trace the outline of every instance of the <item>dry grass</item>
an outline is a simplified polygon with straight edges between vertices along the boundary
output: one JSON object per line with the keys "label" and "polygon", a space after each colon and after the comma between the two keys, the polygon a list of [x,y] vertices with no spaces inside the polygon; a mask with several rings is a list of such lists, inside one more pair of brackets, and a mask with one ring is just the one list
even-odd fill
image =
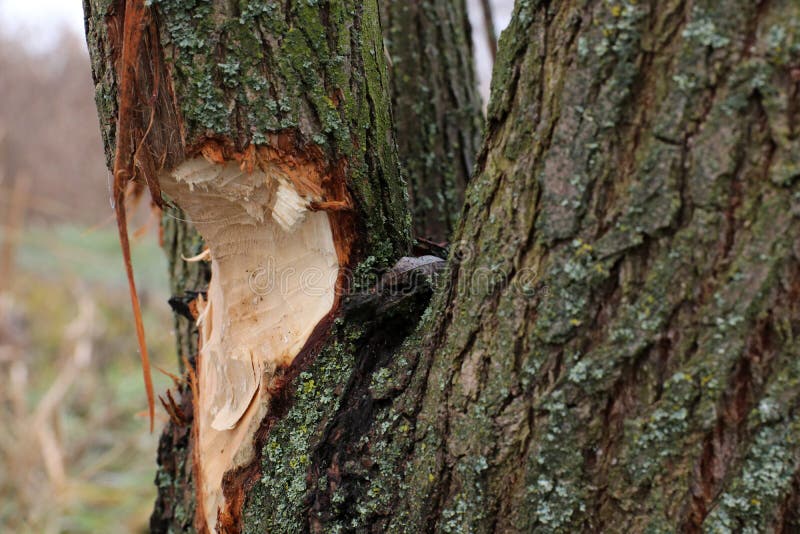
{"label": "dry grass", "polygon": [[[0,33],[0,138],[0,234],[0,532],[145,532],[155,493],[154,483],[157,432],[151,436],[140,413],[146,406],[118,243],[110,223],[107,181],[87,56],[79,37],[63,35],[57,54],[37,54],[26,51],[22,43]],[[160,366],[173,370],[177,365],[169,329],[170,315],[166,305],[166,267],[152,236],[146,237],[146,255],[134,246],[134,261],[144,280],[143,294],[158,295],[145,310],[153,355]],[[100,227],[92,232],[70,225],[79,222]],[[168,381],[157,375],[156,390],[163,389]],[[34,228],[23,224],[24,220],[41,223]],[[26,185],[20,177],[31,177]]]}
{"label": "dry grass", "polygon": [[[121,258],[104,252],[114,238],[111,229],[91,234],[62,229],[55,231],[28,231],[22,235],[16,275],[8,291],[0,294],[0,429],[0,532],[145,532],[154,496],[156,434],[147,433],[146,406],[125,288],[92,275],[101,271],[120,279]],[[170,332],[163,326],[170,321],[166,304],[145,307],[145,319],[153,335],[150,343],[160,365],[173,370],[176,364]],[[141,264],[160,260],[151,237],[145,254],[137,247]],[[157,376],[157,391],[169,385],[167,378]],[[30,265],[42,265],[40,271]]]}

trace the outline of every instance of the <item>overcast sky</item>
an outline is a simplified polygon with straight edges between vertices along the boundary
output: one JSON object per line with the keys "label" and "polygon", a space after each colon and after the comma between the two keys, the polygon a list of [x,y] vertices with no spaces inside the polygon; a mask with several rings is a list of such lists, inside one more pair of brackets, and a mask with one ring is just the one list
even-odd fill
{"label": "overcast sky", "polygon": [[6,32],[36,36],[36,42],[30,43],[32,48],[39,50],[47,50],[57,39],[61,29],[65,27],[79,35],[83,34],[83,17],[81,0],[0,0],[0,24]]}
{"label": "overcast sky", "polygon": [[[82,37],[83,31],[82,0],[0,0],[0,27],[4,32],[24,36],[23,42],[27,42],[31,50],[47,53],[58,40],[61,30],[65,28]],[[479,76],[482,93],[486,99],[488,91],[490,61],[485,46],[484,36],[480,27],[482,21],[478,11],[480,3],[476,0],[468,0],[477,43],[476,64]],[[510,17],[513,0],[493,0],[495,24],[500,28],[504,28]]]}
{"label": "overcast sky", "polygon": [[[16,32],[34,30],[30,33],[41,37],[44,42],[34,46],[38,48],[53,42],[58,33],[59,28],[64,26],[79,34],[83,33],[82,4],[81,0],[0,0],[0,23],[6,31]],[[495,8],[495,21],[498,26],[504,26],[507,22],[513,2],[509,0],[494,0]],[[474,9],[477,2],[471,0],[470,7]]]}

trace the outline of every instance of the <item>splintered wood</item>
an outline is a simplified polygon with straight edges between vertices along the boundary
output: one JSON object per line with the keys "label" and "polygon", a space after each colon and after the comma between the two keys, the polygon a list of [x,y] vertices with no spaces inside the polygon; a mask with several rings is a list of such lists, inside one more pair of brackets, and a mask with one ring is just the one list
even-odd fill
{"label": "splintered wood", "polygon": [[270,381],[278,368],[288,366],[303,348],[313,331],[334,305],[339,263],[328,213],[308,209],[323,200],[314,168],[295,165],[292,172],[264,159],[254,165],[250,162],[223,161],[206,155],[186,161],[160,180],[162,190],[184,210],[204,238],[209,249],[212,271],[207,300],[198,319],[201,341],[197,367],[196,421],[199,504],[210,532],[214,532],[219,512],[226,510],[222,486],[224,473],[248,463],[254,458],[253,437],[269,408]]}

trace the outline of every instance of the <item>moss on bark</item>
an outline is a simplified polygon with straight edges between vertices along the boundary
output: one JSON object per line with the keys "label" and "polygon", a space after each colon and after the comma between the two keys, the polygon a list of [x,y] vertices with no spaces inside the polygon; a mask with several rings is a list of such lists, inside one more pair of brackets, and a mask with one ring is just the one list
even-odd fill
{"label": "moss on bark", "polygon": [[[406,485],[424,490],[402,509],[411,517],[419,503],[434,503],[416,526],[454,531],[660,531],[749,528],[755,531],[780,522],[796,481],[799,447],[792,441],[759,462],[760,450],[792,433],[799,391],[783,389],[796,361],[798,261],[797,179],[781,179],[797,158],[797,140],[786,134],[797,93],[789,65],[798,60],[777,59],[777,50],[797,49],[798,8],[785,2],[756,5],[750,2],[572,3],[521,2],[501,43],[489,115],[489,134],[456,241],[470,247],[454,259],[450,282],[433,314],[434,353],[416,432],[427,438],[408,452]],[[769,498],[752,500],[745,490],[757,480]],[[771,423],[759,422],[758,410],[780,406]],[[783,392],[780,403],[769,392],[774,386]]]}
{"label": "moss on bark", "polygon": [[[330,342],[291,384],[284,409],[271,421],[261,463],[261,480],[248,493],[243,531],[505,532],[796,531],[800,462],[797,422],[800,399],[797,335],[800,331],[800,147],[797,126],[800,49],[800,7],[789,0],[755,3],[747,1],[519,1],[510,28],[501,36],[484,146],[478,158],[445,280],[424,315],[424,298],[382,316],[354,309],[337,321]],[[323,33],[341,37],[337,26],[325,22]],[[374,65],[381,66],[382,50],[373,46]]]}
{"label": "moss on bark", "polygon": [[482,107],[474,73],[471,33],[465,1],[434,0],[399,2],[384,0],[380,6],[387,53],[390,59],[390,74],[394,123],[399,153],[407,178],[412,206],[415,235],[438,242],[447,241],[455,227],[463,204],[464,191],[469,180],[482,135]]}

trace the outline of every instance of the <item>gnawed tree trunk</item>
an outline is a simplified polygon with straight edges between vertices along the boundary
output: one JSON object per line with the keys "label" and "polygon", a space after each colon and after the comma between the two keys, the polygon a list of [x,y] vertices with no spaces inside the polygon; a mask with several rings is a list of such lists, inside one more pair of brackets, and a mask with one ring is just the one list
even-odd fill
{"label": "gnawed tree trunk", "polygon": [[[330,330],[342,304],[342,296],[367,280],[354,280],[353,271],[360,264],[364,273],[389,266],[409,248],[408,220],[390,120],[390,105],[376,3],[339,2],[323,6],[251,3],[234,7],[226,2],[154,2],[146,12],[144,38],[136,72],[136,102],[123,104],[139,112],[133,131],[124,133],[121,143],[134,142],[137,168],[154,193],[181,210],[203,236],[211,263],[210,283],[204,297],[182,303],[201,327],[195,378],[192,383],[191,471],[194,482],[194,523],[199,529],[239,530],[244,493],[257,481],[264,436],[281,410],[281,399],[287,386],[322,347],[335,343],[339,336]],[[119,133],[111,127],[122,104],[114,97],[131,25],[125,16],[135,2],[86,2],[87,27],[107,149],[111,153]],[[167,225],[170,247],[180,240],[179,227]],[[177,420],[188,411],[172,407]]]}
{"label": "gnawed tree trunk", "polygon": [[[601,1],[519,2],[510,27],[501,37],[484,147],[469,189],[449,268],[418,328],[415,314],[424,304],[424,291],[391,307],[359,298],[343,308],[323,348],[304,359],[260,437],[259,473],[245,487],[240,529],[244,532],[360,531],[391,532],[550,532],[797,531],[800,478],[800,348],[800,151],[797,122],[800,75],[800,6],[790,0],[755,3],[745,0],[606,3]],[[187,459],[178,448],[162,456],[161,496],[153,524],[155,530],[181,529],[191,523]],[[180,447],[191,441],[187,427],[173,427],[164,437]],[[332,36],[342,29],[327,20]]]}
{"label": "gnawed tree trunk", "polygon": [[471,34],[465,0],[419,0],[403,1],[383,0],[380,4],[386,47],[390,59],[389,70],[392,92],[393,115],[399,155],[408,181],[415,235],[437,242],[446,241],[454,229],[463,204],[464,194],[481,141],[482,107],[474,71]]}

